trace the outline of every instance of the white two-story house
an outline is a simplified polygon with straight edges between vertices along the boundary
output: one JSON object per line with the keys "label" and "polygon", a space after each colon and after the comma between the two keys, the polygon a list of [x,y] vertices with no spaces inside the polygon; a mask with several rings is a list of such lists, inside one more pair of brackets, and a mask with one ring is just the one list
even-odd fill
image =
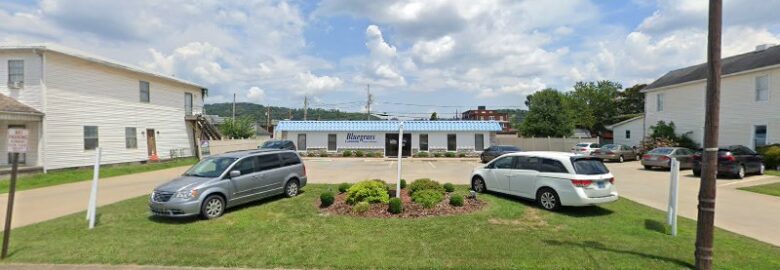
{"label": "white two-story house", "polygon": [[[780,142],[780,46],[763,45],[750,52],[722,59],[722,75],[720,105],[720,145],[744,145],[754,149],[758,146]],[[678,134],[691,132],[691,138],[701,145],[703,141],[703,134],[705,117],[706,63],[671,71],[642,90],[645,94],[645,130],[650,133],[650,127],[661,121],[674,122]]]}
{"label": "white two-story house", "polygon": [[29,130],[30,139],[28,152],[20,157],[23,166],[45,170],[74,167],[88,166],[94,163],[96,147],[102,148],[102,164],[126,163],[183,156],[193,156],[197,147],[197,116],[201,113],[204,95],[208,92],[205,87],[177,78],[148,71],[129,65],[63,47],[48,45],[0,45],[0,119],[0,167],[8,165],[10,158],[6,145],[7,128],[24,128]]}

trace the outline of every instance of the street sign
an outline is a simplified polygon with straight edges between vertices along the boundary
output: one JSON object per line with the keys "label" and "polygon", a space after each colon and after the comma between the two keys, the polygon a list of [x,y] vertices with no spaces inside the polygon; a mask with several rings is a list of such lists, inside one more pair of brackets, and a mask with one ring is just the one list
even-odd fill
{"label": "street sign", "polygon": [[26,153],[28,150],[28,144],[29,132],[27,129],[19,128],[9,128],[8,131],[7,152],[12,153]]}

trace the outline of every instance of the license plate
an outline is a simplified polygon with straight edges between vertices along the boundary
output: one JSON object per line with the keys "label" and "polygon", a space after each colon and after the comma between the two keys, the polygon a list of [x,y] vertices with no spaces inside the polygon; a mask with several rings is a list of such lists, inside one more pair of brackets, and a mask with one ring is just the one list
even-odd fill
{"label": "license plate", "polygon": [[604,188],[605,186],[605,181],[598,181],[597,184],[598,188]]}

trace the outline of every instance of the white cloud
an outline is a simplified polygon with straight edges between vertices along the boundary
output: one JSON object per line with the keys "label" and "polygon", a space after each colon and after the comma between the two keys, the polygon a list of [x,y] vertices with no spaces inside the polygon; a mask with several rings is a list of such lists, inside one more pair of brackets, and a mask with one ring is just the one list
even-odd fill
{"label": "white cloud", "polygon": [[343,82],[340,78],[328,76],[317,76],[310,73],[299,73],[299,78],[303,85],[304,91],[301,93],[309,95],[318,93],[323,91],[332,90],[342,86]]}
{"label": "white cloud", "polygon": [[249,101],[257,103],[260,103],[265,101],[265,90],[262,89],[256,86],[252,86],[248,91],[246,95],[246,97]]}
{"label": "white cloud", "polygon": [[455,42],[451,36],[445,36],[438,39],[430,41],[425,41],[417,42],[412,48],[412,52],[417,58],[426,63],[432,63],[450,55],[452,52],[455,45]]}

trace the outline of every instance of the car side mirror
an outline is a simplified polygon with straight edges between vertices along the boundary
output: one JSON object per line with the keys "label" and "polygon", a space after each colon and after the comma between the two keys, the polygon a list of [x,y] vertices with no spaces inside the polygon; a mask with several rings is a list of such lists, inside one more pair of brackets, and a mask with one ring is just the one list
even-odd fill
{"label": "car side mirror", "polygon": [[233,170],[229,172],[229,174],[230,178],[234,178],[240,176],[241,174],[241,172],[237,170]]}

